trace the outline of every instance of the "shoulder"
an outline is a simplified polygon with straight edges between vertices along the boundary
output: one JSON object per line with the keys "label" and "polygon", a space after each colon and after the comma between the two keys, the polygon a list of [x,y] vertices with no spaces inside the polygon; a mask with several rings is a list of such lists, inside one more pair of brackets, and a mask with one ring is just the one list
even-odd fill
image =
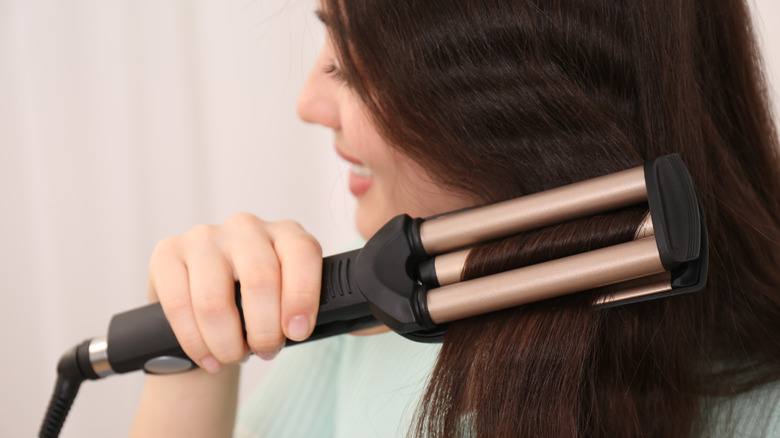
{"label": "shoulder", "polygon": [[780,437],[780,381],[773,381],[733,397],[727,398],[710,399],[705,402],[708,412],[708,429],[705,436],[722,437],[742,437],[747,438]]}
{"label": "shoulder", "polygon": [[405,436],[413,420],[416,407],[424,392],[440,349],[440,344],[423,344],[408,340],[393,332],[364,337],[348,336],[344,341],[342,368],[338,371],[339,391],[335,416],[337,436],[358,436],[391,437]]}
{"label": "shoulder", "polygon": [[403,436],[410,425],[417,402],[423,393],[440,348],[440,344],[422,344],[410,341],[393,332],[370,336],[354,336],[346,335],[286,348],[275,361],[274,369],[248,403],[243,406],[236,425],[236,437],[275,436]]}
{"label": "shoulder", "polygon": [[[336,391],[336,381],[330,377],[339,367],[344,341],[343,337],[336,337],[284,348],[273,362],[273,367],[258,387],[241,407],[236,420],[234,438],[251,438],[263,436],[332,436],[316,432],[332,430],[333,398]],[[252,366],[250,361],[243,366]]]}

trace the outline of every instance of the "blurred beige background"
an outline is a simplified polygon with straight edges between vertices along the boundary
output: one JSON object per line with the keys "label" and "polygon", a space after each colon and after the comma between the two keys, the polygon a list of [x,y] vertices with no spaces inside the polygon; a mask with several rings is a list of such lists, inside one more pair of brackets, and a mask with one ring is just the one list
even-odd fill
{"label": "blurred beige background", "polygon": [[[199,222],[219,223],[235,212],[248,211],[268,219],[295,218],[321,240],[326,254],[336,253],[355,236],[352,226],[353,203],[346,191],[346,168],[333,154],[329,131],[300,123],[295,116],[295,99],[322,40],[322,30],[313,15],[314,0],[70,0],[0,0],[0,261],[0,332],[2,336],[2,374],[0,378],[0,437],[36,436],[54,383],[56,361],[65,350],[87,338],[104,335],[111,315],[145,303],[146,263],[155,243],[166,236],[182,233]],[[144,376],[138,373],[84,384],[63,429],[62,437],[123,437],[128,431]],[[780,1],[756,0],[755,7],[778,109],[780,78]],[[268,366],[255,357],[245,365],[244,395],[261,378]]]}

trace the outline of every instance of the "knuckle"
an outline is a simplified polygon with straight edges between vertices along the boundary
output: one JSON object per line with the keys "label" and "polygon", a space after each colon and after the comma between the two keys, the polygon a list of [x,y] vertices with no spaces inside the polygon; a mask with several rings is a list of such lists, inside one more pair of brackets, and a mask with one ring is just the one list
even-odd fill
{"label": "knuckle", "polygon": [[309,233],[305,230],[301,224],[293,220],[287,219],[282,220],[270,223],[269,227],[273,229],[280,238],[285,239],[289,239],[293,238],[297,239],[303,236],[309,236]]}
{"label": "knuckle", "polygon": [[242,286],[242,290],[253,291],[277,291],[280,289],[281,281],[278,266],[258,265],[241,276],[240,281]]}
{"label": "knuckle", "polygon": [[199,224],[190,229],[184,236],[187,241],[191,243],[194,242],[202,242],[209,241],[213,240],[215,233],[215,226],[208,224]]}
{"label": "knuckle", "polygon": [[218,320],[229,317],[231,310],[230,306],[233,305],[223,295],[223,294],[216,291],[206,293],[199,299],[195,310],[200,316],[208,321]]}
{"label": "knuckle", "polygon": [[229,345],[225,344],[222,350],[214,353],[216,359],[220,362],[226,364],[236,363],[242,361],[246,354],[246,348],[242,342],[236,342]]}
{"label": "knuckle", "polygon": [[320,243],[312,236],[307,234],[301,238],[296,240],[292,245],[293,253],[298,254],[302,257],[309,257],[316,256],[321,257],[322,251]]}
{"label": "knuckle", "polygon": [[179,239],[175,237],[168,237],[158,242],[155,246],[152,253],[152,259],[170,255],[174,253],[178,247]]}
{"label": "knuckle", "polygon": [[205,346],[200,336],[197,332],[193,331],[189,331],[182,333],[179,337],[179,341],[183,349],[188,350],[194,350],[192,351],[203,349]]}
{"label": "knuckle", "polygon": [[191,309],[189,300],[186,296],[180,295],[174,295],[165,299],[163,304],[165,313],[171,321],[175,321],[185,316]]}
{"label": "knuckle", "polygon": [[279,250],[279,257],[282,263],[288,266],[303,266],[308,267],[312,264],[317,264],[321,263],[322,251],[320,244],[313,238],[297,238],[286,241],[283,250]]}
{"label": "knuckle", "polygon": [[201,336],[197,331],[191,330],[193,331],[186,331],[177,335],[177,340],[184,351],[189,357],[194,358],[202,357],[209,351]]}
{"label": "knuckle", "polygon": [[284,345],[285,339],[280,329],[275,330],[263,330],[250,333],[247,340],[250,348],[254,353],[272,353],[281,349]]}
{"label": "knuckle", "polygon": [[320,295],[320,291],[310,290],[305,290],[297,288],[294,288],[285,294],[283,306],[285,313],[295,312],[296,313],[301,312],[312,313],[317,312]]}
{"label": "knuckle", "polygon": [[290,232],[300,232],[304,230],[301,224],[293,220],[285,219],[286,220],[275,221],[272,225],[278,229]]}
{"label": "knuckle", "polygon": [[264,222],[254,215],[250,213],[244,212],[240,212],[232,215],[224,222],[224,225],[241,229],[253,228]]}

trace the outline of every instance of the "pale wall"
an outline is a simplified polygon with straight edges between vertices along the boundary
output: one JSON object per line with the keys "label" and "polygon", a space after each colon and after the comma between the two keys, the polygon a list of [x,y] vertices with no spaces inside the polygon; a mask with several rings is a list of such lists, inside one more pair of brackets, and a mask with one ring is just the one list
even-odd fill
{"label": "pale wall", "polygon": [[[333,253],[352,238],[352,202],[345,192],[344,166],[333,156],[329,132],[296,121],[294,101],[321,39],[321,29],[312,16],[313,1],[263,0],[184,1],[128,0],[98,1],[0,0],[0,277],[0,327],[3,365],[0,380],[0,437],[35,436],[52,389],[56,362],[63,351],[81,340],[104,334],[110,315],[143,304],[148,256],[157,241],[201,222],[219,223],[236,211],[249,211],[269,219],[295,218],[322,240],[326,253]],[[128,429],[144,377],[138,374],[85,383],[64,428],[63,437],[123,436]],[[775,0],[757,1],[773,84],[780,86],[780,2]],[[248,387],[266,370],[255,358],[245,365]]]}

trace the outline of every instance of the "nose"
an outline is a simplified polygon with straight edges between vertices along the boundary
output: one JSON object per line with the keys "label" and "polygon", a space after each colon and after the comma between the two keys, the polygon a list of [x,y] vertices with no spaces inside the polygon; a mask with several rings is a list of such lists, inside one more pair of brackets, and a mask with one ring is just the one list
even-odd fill
{"label": "nose", "polygon": [[324,48],[315,63],[299,95],[297,105],[297,114],[305,122],[318,124],[333,129],[339,129],[338,85],[335,81],[326,71],[328,59]]}

